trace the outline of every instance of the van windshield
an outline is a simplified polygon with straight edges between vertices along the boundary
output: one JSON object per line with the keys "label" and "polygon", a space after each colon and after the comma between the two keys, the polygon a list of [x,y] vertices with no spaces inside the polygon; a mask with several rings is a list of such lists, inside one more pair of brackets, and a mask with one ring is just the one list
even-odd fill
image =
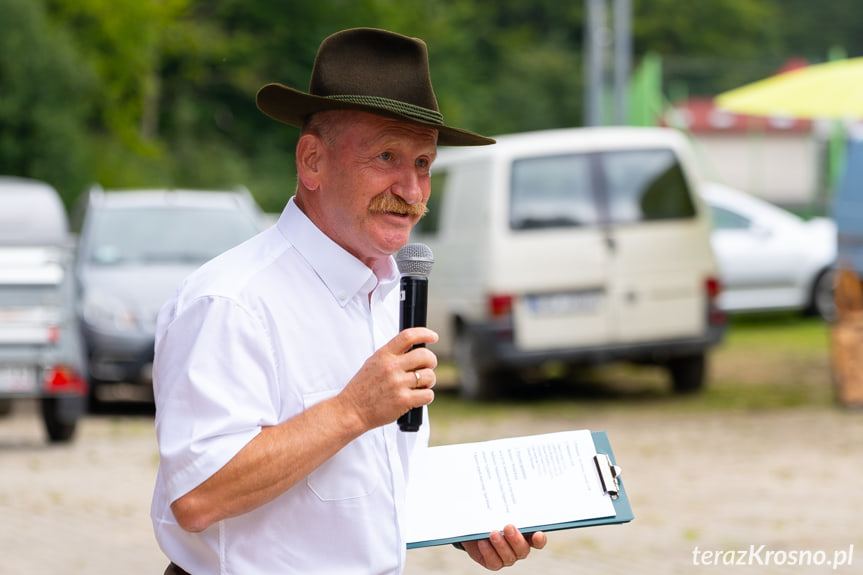
{"label": "van windshield", "polygon": [[513,230],[597,225],[603,223],[622,223],[695,217],[695,210],[688,185],[674,153],[667,149],[647,149],[559,155],[520,159],[513,162],[510,201],[510,225]]}
{"label": "van windshield", "polygon": [[200,264],[254,235],[257,230],[253,221],[240,211],[220,209],[182,208],[136,208],[108,209],[95,211],[88,260],[93,263],[105,265],[134,263],[138,264],[171,263]]}

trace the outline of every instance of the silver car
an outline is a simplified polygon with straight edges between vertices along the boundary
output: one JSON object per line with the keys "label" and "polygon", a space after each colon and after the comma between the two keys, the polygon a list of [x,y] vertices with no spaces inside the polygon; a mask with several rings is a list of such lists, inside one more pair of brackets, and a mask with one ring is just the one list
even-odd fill
{"label": "silver car", "polygon": [[79,419],[85,414],[87,402],[87,384],[84,378],[84,357],[74,314],[75,295],[72,268],[73,245],[65,209],[56,190],[46,182],[16,177],[0,177],[0,414],[9,413],[17,399],[39,399],[49,441],[64,442],[72,439]]}
{"label": "silver car", "polygon": [[825,218],[807,220],[755,196],[714,182],[706,182],[700,192],[714,215],[711,241],[719,266],[722,285],[719,306],[729,313],[793,310],[820,316],[828,320],[834,316],[833,287],[833,273],[837,251],[836,227],[833,220]]}
{"label": "silver car", "polygon": [[151,386],[155,322],[159,309],[183,278],[206,261],[251,237],[263,228],[264,216],[246,189],[228,192],[189,190],[147,190],[105,191],[96,186],[88,194],[82,207],[76,269],[79,288],[78,317],[85,345],[92,399],[99,401],[101,390],[108,384],[122,383],[144,386]]}

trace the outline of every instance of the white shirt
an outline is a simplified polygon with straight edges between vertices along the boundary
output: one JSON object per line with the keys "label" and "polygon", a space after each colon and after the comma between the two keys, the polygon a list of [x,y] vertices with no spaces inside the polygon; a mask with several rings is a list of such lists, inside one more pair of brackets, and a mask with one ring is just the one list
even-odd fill
{"label": "white shirt", "polygon": [[161,459],[154,492],[151,514],[158,543],[170,559],[194,575],[249,575],[333,573],[338,575],[400,573],[404,568],[405,548],[401,527],[410,452],[428,443],[428,424],[418,433],[400,433],[395,423],[370,431],[349,444],[305,479],[272,502],[241,516],[224,520],[195,535],[178,527],[169,505],[220,469],[265,427],[281,423],[314,404],[339,392],[372,353],[398,333],[398,273],[391,257],[380,277],[324,235],[290,200],[274,227],[211,261],[187,278],[159,314],[155,346],[154,381],[157,408],[156,427]]}

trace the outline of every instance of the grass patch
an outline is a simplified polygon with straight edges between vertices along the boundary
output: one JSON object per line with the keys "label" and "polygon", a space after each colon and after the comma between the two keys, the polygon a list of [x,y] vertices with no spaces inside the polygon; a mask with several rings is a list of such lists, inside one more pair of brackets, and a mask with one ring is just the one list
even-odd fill
{"label": "grass patch", "polygon": [[833,385],[830,361],[830,325],[817,318],[805,318],[792,314],[765,314],[735,317],[730,324],[726,339],[711,355],[710,379],[705,394],[706,400],[721,408],[738,407],[763,409],[793,407],[804,405],[826,405],[833,401]]}
{"label": "grass patch", "polygon": [[785,354],[790,352],[819,355],[826,353],[829,347],[829,324],[817,318],[811,317],[801,317],[795,314],[754,314],[733,317],[729,325],[726,338],[722,347],[728,347],[739,352],[765,352]]}
{"label": "grass patch", "polygon": [[[477,418],[493,423],[513,416],[538,417],[577,417],[579,413],[598,409],[641,410],[647,405],[673,411],[710,410],[760,410],[783,409],[807,406],[829,406],[835,402],[829,357],[830,350],[829,325],[818,318],[805,318],[795,314],[759,314],[733,317],[725,338],[709,355],[708,380],[704,390],[698,393],[680,396],[672,393],[667,373],[662,367],[621,364],[605,365],[526,385],[499,401],[483,403],[464,402],[459,398],[455,386],[440,390],[434,404],[435,424]],[[457,370],[448,364],[444,371],[446,381],[457,381]]]}

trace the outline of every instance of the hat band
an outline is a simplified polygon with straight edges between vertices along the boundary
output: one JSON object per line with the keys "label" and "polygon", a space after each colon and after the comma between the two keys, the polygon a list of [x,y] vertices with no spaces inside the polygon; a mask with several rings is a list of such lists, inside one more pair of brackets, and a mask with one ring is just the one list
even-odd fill
{"label": "hat band", "polygon": [[444,125],[443,116],[439,112],[411,104],[386,98],[374,96],[356,95],[334,95],[332,96],[325,96],[326,98],[345,102],[370,106],[398,113],[415,119],[440,125]]}

